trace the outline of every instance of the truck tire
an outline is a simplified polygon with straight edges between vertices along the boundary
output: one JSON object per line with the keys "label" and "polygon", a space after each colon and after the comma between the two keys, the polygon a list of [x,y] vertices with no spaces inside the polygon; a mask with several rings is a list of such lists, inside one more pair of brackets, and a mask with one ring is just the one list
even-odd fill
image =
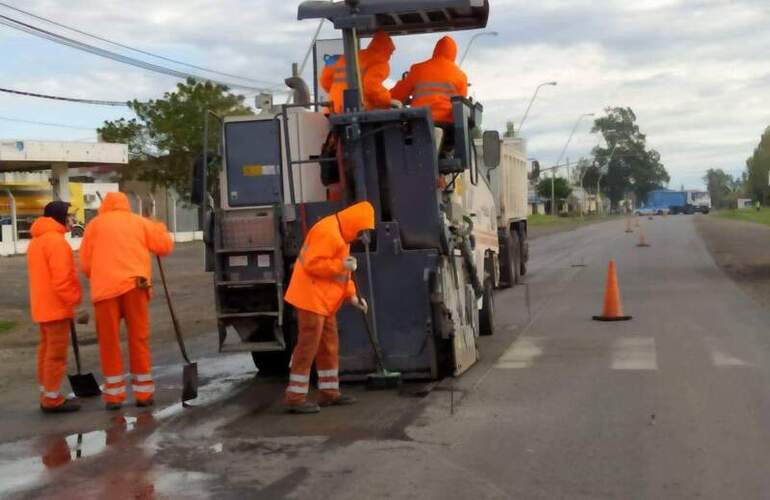
{"label": "truck tire", "polygon": [[499,233],[500,251],[499,263],[500,271],[499,288],[504,289],[512,287],[515,283],[515,279],[513,267],[513,247],[511,243],[509,233],[505,232],[506,233]]}
{"label": "truck tire", "polygon": [[487,278],[484,282],[482,304],[482,308],[479,315],[479,334],[482,336],[492,336],[495,332],[494,309],[494,287],[491,279]]}
{"label": "truck tire", "polygon": [[521,280],[521,266],[522,262],[521,255],[521,245],[520,238],[517,232],[514,230],[510,232],[510,241],[512,250],[511,255],[511,262],[513,273],[513,284],[520,284]]}
{"label": "truck tire", "polygon": [[526,233],[525,233],[522,239],[521,244],[521,260],[520,264],[519,271],[520,276],[525,276],[527,273],[527,266],[529,258],[529,242],[528,244]]}

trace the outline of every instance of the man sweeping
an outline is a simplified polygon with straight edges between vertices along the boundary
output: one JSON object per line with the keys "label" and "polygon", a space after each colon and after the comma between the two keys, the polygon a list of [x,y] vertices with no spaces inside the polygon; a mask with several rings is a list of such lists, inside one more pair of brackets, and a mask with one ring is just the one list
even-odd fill
{"label": "man sweeping", "polygon": [[150,297],[152,271],[150,253],[162,256],[170,254],[173,249],[173,241],[164,224],[144,218],[131,212],[128,199],[124,193],[113,192],[106,195],[96,217],[87,226],[80,250],[80,262],[83,273],[90,279],[91,299],[94,305],[102,369],[105,380],[103,395],[107,410],[119,410],[126,397],[126,389],[120,341],[120,323],[123,318],[127,327],[132,389],[137,406],[144,407],[154,405],[154,386],[151,372],[150,331],[148,306]]}
{"label": "man sweeping", "polygon": [[[366,312],[368,305],[364,299],[359,300],[351,275],[357,268],[357,260],[350,255],[350,245],[362,231],[374,229],[374,207],[368,202],[361,202],[318,221],[308,232],[293,271],[285,300],[296,308],[299,328],[298,341],[292,355],[289,384],[286,391],[287,410],[291,413],[318,413],[321,406],[348,405],[354,403],[355,398],[341,395],[339,388],[339,339],[335,314],[345,301]],[[307,401],[311,367],[315,360],[318,377],[319,397],[318,404]]]}
{"label": "man sweeping", "polygon": [[32,239],[27,254],[30,298],[32,319],[39,324],[40,340],[37,359],[38,377],[41,392],[40,407],[44,413],[72,412],[80,409],[79,404],[72,400],[68,400],[61,394],[61,385],[65,374],[71,322],[75,314],[74,309],[81,301],[82,293],[76,270],[72,249],[65,239],[69,202],[54,201],[44,207],[44,216],[36,219],[31,228]]}

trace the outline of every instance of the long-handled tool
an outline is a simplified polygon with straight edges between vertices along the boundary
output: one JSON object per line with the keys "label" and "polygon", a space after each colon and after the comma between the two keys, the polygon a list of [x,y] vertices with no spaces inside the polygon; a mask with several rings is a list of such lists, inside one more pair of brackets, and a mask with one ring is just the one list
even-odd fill
{"label": "long-handled tool", "polygon": [[[371,260],[369,250],[369,238],[367,233],[363,238],[364,242],[368,277],[369,294],[370,302],[369,306],[371,313],[371,324],[369,315],[361,309],[368,336],[374,350],[377,363],[377,368],[376,372],[369,374],[367,378],[367,387],[370,389],[385,389],[396,388],[400,386],[402,381],[401,373],[387,370],[384,365],[384,358],[379,340],[377,329],[374,305],[374,296],[372,279]],[[351,274],[356,290],[358,300],[361,301],[361,296],[354,271]]]}
{"label": "long-handled tool", "polygon": [[169,292],[163,267],[161,258],[156,256],[162,283],[172,322],[176,337],[182,356],[186,363],[183,368],[183,380],[182,403],[197,398],[198,394],[198,376],[197,363],[191,362],[188,356],[178,321],[173,306]]}
{"label": "long-handled tool", "polygon": [[68,375],[70,385],[75,395],[80,398],[93,397],[101,395],[101,390],[93,374],[89,373],[83,374],[81,370],[81,365],[76,328],[74,320],[70,320],[70,327],[71,341],[76,363],[77,374],[72,375]]}

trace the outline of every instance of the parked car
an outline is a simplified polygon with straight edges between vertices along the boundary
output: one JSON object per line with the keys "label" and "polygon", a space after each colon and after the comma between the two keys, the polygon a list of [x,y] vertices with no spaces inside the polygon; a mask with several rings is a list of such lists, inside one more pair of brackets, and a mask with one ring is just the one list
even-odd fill
{"label": "parked car", "polygon": [[638,216],[668,215],[670,214],[670,209],[667,207],[642,207],[635,210],[634,214]]}

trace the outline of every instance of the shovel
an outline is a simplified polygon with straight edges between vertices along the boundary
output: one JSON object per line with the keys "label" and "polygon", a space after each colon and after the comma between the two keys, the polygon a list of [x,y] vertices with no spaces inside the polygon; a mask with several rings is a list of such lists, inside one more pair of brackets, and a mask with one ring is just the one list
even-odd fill
{"label": "shovel", "polygon": [[159,256],[156,256],[159,270],[175,334],[182,356],[186,363],[183,368],[183,378],[182,403],[197,398],[198,394],[198,376],[197,363],[190,362],[185,346],[180,327],[171,300],[161,259]]}
{"label": "shovel", "polygon": [[70,325],[71,341],[76,363],[77,374],[72,375],[68,375],[69,382],[74,393],[77,397],[82,398],[93,397],[101,395],[101,391],[97,382],[93,374],[89,373],[85,374],[81,373],[81,363],[80,359],[76,328],[74,320],[70,320]]}

